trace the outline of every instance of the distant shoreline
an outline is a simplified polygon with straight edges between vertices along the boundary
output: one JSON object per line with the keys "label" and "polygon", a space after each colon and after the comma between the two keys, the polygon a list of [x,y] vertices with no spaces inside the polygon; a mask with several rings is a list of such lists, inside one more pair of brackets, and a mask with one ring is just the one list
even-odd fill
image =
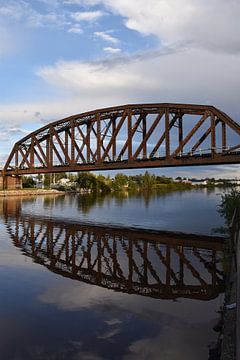
{"label": "distant shoreline", "polygon": [[4,190],[0,191],[0,197],[17,196],[28,196],[47,195],[64,195],[65,193],[66,192],[54,189],[21,189],[17,190]]}

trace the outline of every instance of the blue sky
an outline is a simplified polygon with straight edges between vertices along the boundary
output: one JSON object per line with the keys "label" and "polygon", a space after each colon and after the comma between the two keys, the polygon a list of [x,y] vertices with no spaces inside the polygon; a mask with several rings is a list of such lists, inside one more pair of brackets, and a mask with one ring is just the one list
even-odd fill
{"label": "blue sky", "polygon": [[[29,132],[48,122],[76,113],[101,107],[127,103],[150,102],[180,102],[213,104],[231,115],[236,121],[240,121],[239,95],[240,91],[240,41],[239,37],[240,29],[238,18],[240,11],[240,3],[235,0],[204,0],[200,1],[192,0],[95,0],[0,0],[0,72],[1,76],[0,89],[0,163],[4,162],[14,142]],[[162,173],[174,175],[223,176],[240,176],[238,166],[224,166],[226,167],[162,170]]]}

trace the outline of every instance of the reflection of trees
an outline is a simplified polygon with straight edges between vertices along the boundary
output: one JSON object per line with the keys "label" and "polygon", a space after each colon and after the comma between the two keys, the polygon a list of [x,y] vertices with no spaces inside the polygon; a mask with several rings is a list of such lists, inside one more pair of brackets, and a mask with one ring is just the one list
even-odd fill
{"label": "reflection of trees", "polygon": [[[150,191],[145,190],[145,191],[140,190],[130,191],[121,191],[110,193],[88,193],[84,194],[72,195],[72,200],[76,199],[77,208],[85,214],[89,213],[91,209],[95,206],[102,207],[104,203],[114,200],[119,207],[122,207],[126,201],[129,201],[129,199],[134,199],[143,200],[146,208],[148,208],[151,200],[159,198],[159,200],[166,197],[173,196],[175,193],[171,191],[164,191],[157,189]],[[185,192],[181,191],[177,193],[181,195]],[[64,202],[64,196],[63,198],[63,204]]]}
{"label": "reflection of trees", "polygon": [[43,206],[44,208],[48,208],[52,209],[55,204],[54,198],[46,196],[45,198],[44,196]]}
{"label": "reflection of trees", "polygon": [[97,205],[100,207],[102,207],[106,198],[107,196],[108,198],[108,194],[102,193],[88,193],[86,194],[82,194],[74,195],[74,199],[75,199],[78,210],[79,210],[85,214],[87,214],[90,212],[91,208]]}
{"label": "reflection of trees", "polygon": [[208,196],[215,192],[217,190],[213,187],[206,187],[206,193]]}

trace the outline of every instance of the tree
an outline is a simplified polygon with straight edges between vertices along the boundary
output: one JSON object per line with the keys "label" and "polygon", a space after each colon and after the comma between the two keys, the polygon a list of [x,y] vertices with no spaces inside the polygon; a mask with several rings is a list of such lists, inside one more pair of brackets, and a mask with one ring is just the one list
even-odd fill
{"label": "tree", "polygon": [[230,192],[225,194],[221,196],[221,203],[218,210],[220,214],[220,215],[224,217],[227,225],[230,226],[231,221],[234,213],[234,210],[238,207],[240,207],[240,192],[235,189],[232,189]]}
{"label": "tree", "polygon": [[119,174],[116,174],[115,178],[115,182],[120,186],[126,186],[128,182],[128,177],[125,175],[121,173],[117,173]]}
{"label": "tree", "polygon": [[33,178],[32,176],[23,176],[22,179],[23,188],[34,188],[36,183]]}
{"label": "tree", "polygon": [[150,190],[156,183],[156,179],[155,175],[151,175],[148,171],[146,171],[143,176],[143,188]]}
{"label": "tree", "polygon": [[124,189],[128,184],[128,177],[125,175],[121,173],[119,173],[115,175],[115,177],[112,182],[112,186],[113,190],[115,190],[119,191]]}
{"label": "tree", "polygon": [[106,181],[105,177],[101,175],[97,177],[94,175],[88,172],[81,172],[83,173],[78,173],[77,179],[76,180],[76,184],[77,182],[79,188],[92,191],[110,191],[110,187],[106,182]]}

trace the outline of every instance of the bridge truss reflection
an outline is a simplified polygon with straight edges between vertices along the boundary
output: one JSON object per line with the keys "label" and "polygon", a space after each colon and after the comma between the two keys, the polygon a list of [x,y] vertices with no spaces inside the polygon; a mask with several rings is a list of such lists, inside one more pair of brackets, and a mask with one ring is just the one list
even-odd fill
{"label": "bridge truss reflection", "polygon": [[122,292],[164,299],[176,299],[180,297],[204,300],[214,299],[224,290],[224,278],[221,264],[222,252],[222,242],[213,238],[163,233],[146,232],[135,230],[110,228],[79,224],[38,218],[23,214],[18,210],[15,214],[5,215],[6,227],[15,246],[21,249],[24,254],[30,257],[36,262],[43,265],[53,272],[62,276]]}

